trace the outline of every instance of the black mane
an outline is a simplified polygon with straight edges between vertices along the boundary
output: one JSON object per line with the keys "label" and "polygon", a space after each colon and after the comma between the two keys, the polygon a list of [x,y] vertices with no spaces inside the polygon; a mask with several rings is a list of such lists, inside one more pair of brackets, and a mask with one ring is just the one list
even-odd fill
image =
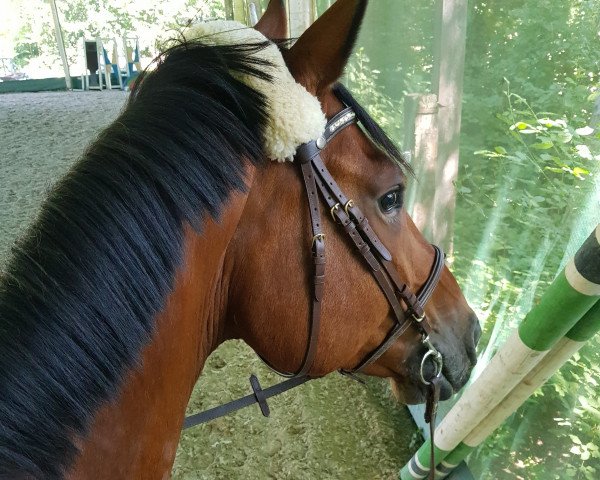
{"label": "black mane", "polygon": [[184,223],[199,229],[206,214],[217,218],[220,208],[233,190],[244,190],[243,157],[256,164],[263,158],[261,135],[266,116],[264,97],[238,80],[240,73],[270,80],[263,71],[266,64],[252,55],[267,44],[244,46],[206,46],[200,43],[186,43],[173,48],[160,57],[156,69],[143,75],[119,118],[106,129],[52,191],[25,237],[15,246],[0,283],[0,478],[60,478],[77,453],[71,439],[84,432],[96,409],[117,391],[124,374],[138,361],[141,350],[152,334],[154,319],[172,287],[174,273],[181,260]]}

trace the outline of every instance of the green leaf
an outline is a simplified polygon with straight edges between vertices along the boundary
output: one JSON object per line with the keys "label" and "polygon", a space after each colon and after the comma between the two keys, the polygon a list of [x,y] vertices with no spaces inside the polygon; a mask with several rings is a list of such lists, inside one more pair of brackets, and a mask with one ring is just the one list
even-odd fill
{"label": "green leaf", "polygon": [[590,171],[580,167],[575,167],[572,172],[573,174],[574,175],[580,178],[581,178],[586,175],[590,175]]}
{"label": "green leaf", "polygon": [[501,146],[497,146],[496,145],[495,150],[498,154],[505,155],[507,154],[507,152],[505,148]]}
{"label": "green leaf", "polygon": [[474,152],[474,155],[478,155],[485,156],[491,158],[495,158],[502,157],[502,155],[498,153],[488,150],[480,150]]}
{"label": "green leaf", "polygon": [[572,139],[573,135],[567,130],[563,130],[563,131],[558,132],[557,137],[562,143],[569,143]]}
{"label": "green leaf", "polygon": [[590,457],[590,452],[587,450],[583,450],[580,456],[581,460],[584,461],[588,460]]}
{"label": "green leaf", "polygon": [[574,444],[581,445],[582,443],[580,439],[575,435],[571,434],[569,434],[569,436],[573,442]]}
{"label": "green leaf", "polygon": [[587,145],[580,144],[575,146],[576,151],[579,156],[587,160],[592,160],[593,157],[589,148]]}
{"label": "green leaf", "polygon": [[542,118],[537,120],[537,124],[538,123],[548,128],[566,128],[566,123],[565,121],[561,119],[557,120],[553,120],[549,118]]}
{"label": "green leaf", "polygon": [[531,146],[536,149],[543,150],[552,148],[554,146],[553,142],[549,141],[547,142],[541,142],[533,144]]}

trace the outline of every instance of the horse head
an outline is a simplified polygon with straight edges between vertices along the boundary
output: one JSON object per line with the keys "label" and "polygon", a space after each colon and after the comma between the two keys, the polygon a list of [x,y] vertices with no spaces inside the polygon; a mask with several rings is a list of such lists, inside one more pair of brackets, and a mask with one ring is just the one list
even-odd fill
{"label": "horse head", "polygon": [[[338,82],[354,44],[367,4],[366,0],[339,0],[288,49],[265,41],[287,36],[283,1],[273,0],[255,30],[224,23],[225,43],[216,43],[211,35],[177,45],[160,56],[155,68],[141,76],[118,119],[106,128],[47,197],[35,222],[14,248],[0,283],[0,478],[169,478],[189,396],[209,354],[224,340],[241,337],[276,370],[317,377],[339,370],[392,378],[404,402],[422,402],[425,397],[425,383],[438,375],[443,399],[464,385],[474,362],[480,327],[439,251],[423,238],[402,206],[409,169],[382,130]],[[284,160],[297,151],[294,161],[265,162],[263,156]],[[279,59],[281,71],[268,70]]]}
{"label": "horse head", "polygon": [[[230,248],[232,285],[226,331],[229,337],[241,337],[264,359],[278,371],[298,373],[311,340],[312,278],[311,243],[313,239],[307,196],[296,158],[293,162],[275,163],[257,172],[251,183],[246,207]],[[338,82],[355,42],[367,1],[339,0],[303,34],[291,48],[282,50],[287,65],[295,80],[319,101],[328,120],[350,105],[360,122],[344,128],[321,152],[322,159],[341,189],[363,212],[375,233],[390,252],[394,269],[411,291],[417,292],[429,277],[434,259],[434,249],[422,236],[403,207],[403,194],[410,176],[406,174],[409,169],[389,140],[345,89]],[[321,200],[326,261],[326,278],[320,306],[320,324],[314,360],[307,374],[321,377],[336,370],[352,371],[383,342],[395,323],[390,306],[364,260],[329,214],[329,207]],[[430,340],[443,357],[441,396],[446,399],[465,384],[475,361],[475,347],[481,332],[477,319],[465,300],[451,272],[444,266],[437,286],[425,309],[431,327]],[[412,325],[376,360],[360,370],[366,374],[391,378],[399,398],[408,403],[423,402],[426,390],[420,378],[422,359],[427,350],[422,341],[422,333]],[[273,0],[257,27],[272,38],[284,38],[286,27],[282,3]]]}

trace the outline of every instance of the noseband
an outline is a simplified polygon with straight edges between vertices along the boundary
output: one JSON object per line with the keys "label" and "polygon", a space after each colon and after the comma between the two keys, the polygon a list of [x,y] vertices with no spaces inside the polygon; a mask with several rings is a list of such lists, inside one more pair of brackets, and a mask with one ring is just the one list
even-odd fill
{"label": "noseband", "polygon": [[[390,306],[394,324],[379,346],[366,355],[353,369],[339,371],[353,378],[367,367],[379,359],[411,326],[415,326],[421,337],[421,341],[426,350],[421,360],[419,373],[420,379],[427,386],[429,391],[425,416],[432,434],[439,395],[439,381],[442,371],[443,361],[440,353],[432,344],[429,337],[432,330],[424,311],[424,307],[439,281],[444,265],[444,256],[439,247],[433,245],[434,259],[428,278],[415,295],[401,280],[393,264],[391,254],[372,229],[366,217],[353,200],[346,196],[328,170],[321,157],[321,152],[338,133],[357,121],[355,112],[349,106],[337,114],[327,123],[324,135],[299,147],[296,157],[300,167],[307,195],[312,232],[311,249],[314,269],[312,279],[312,306],[309,326],[308,343],[302,363],[296,373],[277,372],[288,380],[263,390],[254,375],[249,379],[254,393],[229,403],[186,418],[184,428],[203,423],[254,403],[259,403],[262,412],[266,417],[270,414],[265,400],[308,381],[316,355],[321,319],[321,309],[324,293],[326,260],[325,251],[326,240],[320,210],[319,191],[335,223],[341,227],[366,263]],[[425,369],[429,359],[434,365],[433,375],[426,375]]]}

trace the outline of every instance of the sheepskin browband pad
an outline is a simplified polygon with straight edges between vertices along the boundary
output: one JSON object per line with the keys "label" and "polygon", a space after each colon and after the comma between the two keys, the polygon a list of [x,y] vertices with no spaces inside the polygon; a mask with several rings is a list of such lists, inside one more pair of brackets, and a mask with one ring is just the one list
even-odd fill
{"label": "sheepskin browband pad", "polygon": [[[327,122],[318,100],[293,79],[277,46],[272,43],[258,53],[261,58],[271,63],[274,67],[267,72],[273,77],[272,83],[249,75],[243,75],[239,78],[249,86],[264,95],[268,101],[268,112],[269,116],[264,133],[264,149],[268,158],[278,161],[292,160],[298,147],[302,144],[318,138],[323,134]],[[185,32],[185,37],[189,39],[201,38],[204,43],[216,45],[224,45],[258,43],[268,41],[266,37],[253,28],[249,28],[238,22],[218,20],[195,25]]]}

